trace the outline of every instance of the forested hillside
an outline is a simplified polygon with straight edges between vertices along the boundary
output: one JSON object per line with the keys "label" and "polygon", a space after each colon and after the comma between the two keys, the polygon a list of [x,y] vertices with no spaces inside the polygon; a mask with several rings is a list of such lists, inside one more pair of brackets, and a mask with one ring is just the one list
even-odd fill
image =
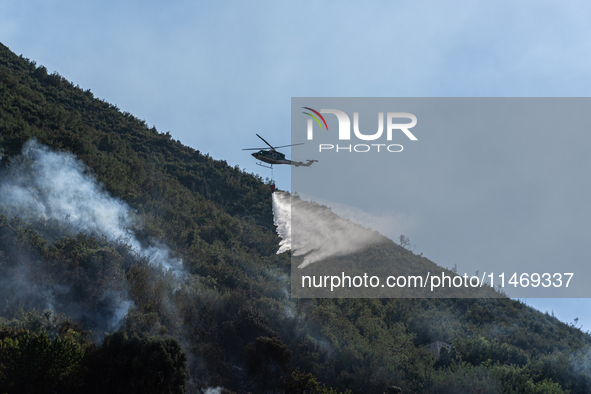
{"label": "forested hillside", "polygon": [[[277,255],[279,240],[273,224],[270,185],[259,177],[204,154],[208,147],[189,148],[138,119],[31,61],[16,55],[0,44],[0,319],[0,393],[201,393],[210,387],[210,392],[259,393],[381,393],[396,385],[407,393],[591,393],[591,337],[577,328],[509,299],[293,299],[289,298],[290,252]],[[433,263],[391,242],[371,252],[393,251],[404,262],[426,264]],[[440,340],[454,345],[438,359],[419,345]]]}

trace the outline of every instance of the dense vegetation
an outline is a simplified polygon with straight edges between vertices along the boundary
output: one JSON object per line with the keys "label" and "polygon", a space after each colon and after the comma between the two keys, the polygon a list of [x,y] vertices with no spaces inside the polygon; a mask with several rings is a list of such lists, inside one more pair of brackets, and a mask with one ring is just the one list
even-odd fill
{"label": "dense vegetation", "polygon": [[[89,392],[196,393],[207,387],[224,387],[227,392],[325,393],[349,390],[355,393],[383,393],[392,385],[414,393],[591,393],[590,335],[510,299],[290,299],[288,295],[290,268],[289,254],[276,255],[279,240],[273,228],[270,187],[264,180],[188,147],[113,106],[29,60],[15,55],[0,43],[0,171],[11,171],[25,143],[33,138],[50,148],[74,153],[110,194],[129,204],[137,218],[136,238],[143,240],[157,239],[181,259],[188,276],[180,278],[155,266],[123,241],[75,231],[62,221],[42,222],[11,215],[0,207],[0,393]],[[418,345],[437,340],[453,343],[453,349],[437,359]],[[433,264],[398,245],[388,244],[401,260]],[[131,305],[119,324],[113,325],[121,305]],[[108,335],[99,330],[114,327]]]}

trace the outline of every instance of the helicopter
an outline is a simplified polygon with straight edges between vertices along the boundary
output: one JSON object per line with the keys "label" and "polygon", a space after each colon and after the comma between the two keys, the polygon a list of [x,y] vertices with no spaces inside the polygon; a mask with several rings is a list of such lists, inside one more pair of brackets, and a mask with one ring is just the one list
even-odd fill
{"label": "helicopter", "polygon": [[279,148],[287,147],[291,146],[302,145],[303,143],[274,147],[265,140],[260,135],[256,134],[259,138],[265,142],[270,148],[248,148],[242,150],[256,150],[259,152],[252,153],[252,156],[261,161],[270,164],[270,166],[267,166],[260,163],[255,164],[268,168],[272,168],[273,164],[284,164],[293,165],[297,167],[302,166],[308,167],[318,160],[308,160],[306,163],[302,162],[289,160],[285,158],[285,154],[284,154],[276,150]]}

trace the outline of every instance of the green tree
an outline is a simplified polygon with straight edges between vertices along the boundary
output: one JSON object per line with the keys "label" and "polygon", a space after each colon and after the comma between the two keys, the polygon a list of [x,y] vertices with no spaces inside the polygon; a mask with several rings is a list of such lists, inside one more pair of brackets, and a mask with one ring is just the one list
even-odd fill
{"label": "green tree", "polygon": [[80,363],[84,355],[84,350],[74,334],[63,337],[58,337],[52,340],[46,332],[34,333],[23,331],[12,337],[8,336],[0,341],[0,392],[7,393],[42,393],[58,391],[66,391],[80,386],[82,375],[84,371]]}
{"label": "green tree", "polygon": [[129,337],[126,333],[119,332],[106,336],[103,344],[88,361],[89,371],[86,383],[85,392],[92,393],[121,393],[129,394],[133,393],[152,394],[180,394],[185,392],[185,381],[187,374],[187,356],[176,339],[150,336],[143,338],[136,334]]}

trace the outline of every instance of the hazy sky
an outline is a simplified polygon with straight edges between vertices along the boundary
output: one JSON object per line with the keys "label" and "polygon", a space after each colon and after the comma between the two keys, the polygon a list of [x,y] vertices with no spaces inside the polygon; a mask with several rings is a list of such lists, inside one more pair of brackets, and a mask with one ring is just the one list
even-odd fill
{"label": "hazy sky", "polygon": [[[299,96],[384,97],[588,96],[591,89],[591,56],[590,5],[581,1],[562,3],[545,1],[495,2],[376,1],[363,3],[346,1],[251,2],[139,1],[118,2],[16,1],[0,1],[0,41],[16,53],[36,61],[109,102],[170,134],[185,144],[267,178],[271,171],[256,166],[249,153],[240,149],[261,146],[255,132],[277,145],[290,144],[290,98]],[[529,300],[530,305],[548,306],[568,323],[578,316],[585,329],[591,329],[591,316],[581,316],[581,310],[591,310],[589,300],[555,301]],[[278,167],[273,171],[279,188],[290,189],[289,168]],[[450,224],[461,229],[462,221]],[[520,191],[525,200],[529,191]],[[421,240],[420,228],[414,236]],[[439,256],[429,255],[436,263]]]}

